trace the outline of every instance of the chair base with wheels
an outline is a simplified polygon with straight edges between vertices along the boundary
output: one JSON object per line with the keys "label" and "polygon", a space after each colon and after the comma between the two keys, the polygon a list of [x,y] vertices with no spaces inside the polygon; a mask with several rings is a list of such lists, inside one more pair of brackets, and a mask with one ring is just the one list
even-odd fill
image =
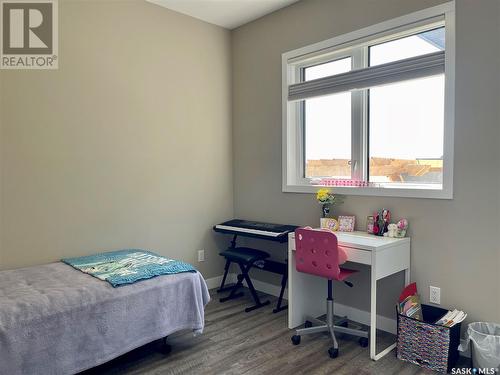
{"label": "chair base with wheels", "polygon": [[301,339],[301,335],[305,335],[323,332],[329,333],[333,342],[333,346],[328,351],[331,358],[336,358],[339,352],[337,338],[336,340],[335,332],[351,335],[359,337],[359,344],[363,347],[368,347],[368,332],[358,329],[348,328],[348,322],[346,318],[343,318],[335,322],[334,319],[334,314],[332,292],[332,281],[328,279],[328,296],[326,305],[327,307],[326,321],[325,322],[319,319],[312,317],[307,317],[304,326],[306,328],[297,329],[296,334],[291,337],[291,340],[294,345],[300,344]]}
{"label": "chair base with wheels", "polygon": [[296,249],[296,268],[298,272],[302,272],[317,276],[326,278],[328,281],[328,295],[326,303],[326,322],[324,322],[312,317],[308,317],[305,323],[305,328],[297,329],[296,334],[290,339],[294,345],[298,345],[301,340],[301,335],[305,335],[323,332],[329,333],[333,342],[333,346],[328,351],[330,358],[336,358],[339,353],[339,348],[337,340],[335,336],[335,332],[352,335],[360,337],[359,342],[361,346],[366,347],[368,344],[368,332],[358,329],[347,328],[347,319],[342,319],[335,323],[334,318],[333,289],[333,280],[340,281],[350,287],[354,285],[346,279],[358,271],[343,268],[338,265],[347,258],[344,252],[341,254],[335,234],[331,231],[315,230],[307,228],[300,228],[295,231]]}

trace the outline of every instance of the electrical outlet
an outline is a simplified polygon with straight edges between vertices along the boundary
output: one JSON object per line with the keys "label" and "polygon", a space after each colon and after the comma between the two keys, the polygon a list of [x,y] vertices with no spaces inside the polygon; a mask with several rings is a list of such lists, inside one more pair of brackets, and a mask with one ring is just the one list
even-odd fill
{"label": "electrical outlet", "polygon": [[430,302],[436,304],[440,304],[440,288],[438,287],[430,286],[430,290],[429,297]]}
{"label": "electrical outlet", "polygon": [[198,253],[198,261],[201,262],[205,261],[205,255],[204,250],[199,250]]}

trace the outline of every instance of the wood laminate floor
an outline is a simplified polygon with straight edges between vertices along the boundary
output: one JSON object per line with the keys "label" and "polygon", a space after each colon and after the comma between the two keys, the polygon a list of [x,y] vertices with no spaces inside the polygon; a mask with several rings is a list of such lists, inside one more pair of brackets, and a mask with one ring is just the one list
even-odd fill
{"label": "wood laminate floor", "polygon": [[[271,375],[284,374],[354,374],[363,375],[367,374],[388,375],[394,374],[411,375],[433,373],[417,366],[400,361],[395,356],[394,351],[376,362],[369,359],[369,348],[360,348],[357,338],[337,335],[340,348],[339,358],[331,359],[326,352],[332,344],[330,338],[325,333],[302,337],[301,345],[292,346],[290,338],[294,331],[287,329],[287,309],[276,314],[271,313],[276,301],[275,297],[263,296],[271,300],[271,304],[249,313],[244,313],[244,308],[252,303],[247,290],[244,297],[223,303],[218,302],[219,296],[212,290],[212,299],[206,307],[206,326],[203,334],[195,338],[191,332],[179,333],[167,338],[173,349],[170,354],[164,355],[159,351],[160,343],[152,343],[131,352],[106,364],[85,372],[84,375],[105,374],[135,374],[155,375],[166,374],[267,374]],[[380,331],[378,337],[379,351],[395,339],[392,335]]]}

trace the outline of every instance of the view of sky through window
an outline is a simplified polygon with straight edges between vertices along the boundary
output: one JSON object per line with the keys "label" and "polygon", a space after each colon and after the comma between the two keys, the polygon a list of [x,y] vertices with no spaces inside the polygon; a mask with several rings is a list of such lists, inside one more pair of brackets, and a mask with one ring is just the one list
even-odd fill
{"label": "view of sky through window", "polygon": [[[442,179],[443,138],[444,130],[444,74],[372,88],[369,91],[369,140],[370,180],[377,182],[391,182],[416,181],[420,183],[439,183]],[[347,92],[305,100],[305,151],[306,177],[327,176],[341,178],[350,178],[350,167],[348,163],[351,158],[351,93]],[[444,49],[444,27],[375,45],[369,47],[369,58],[370,66],[377,65],[439,51]],[[314,79],[350,71],[351,61],[350,57],[307,68],[304,71],[304,80]]]}

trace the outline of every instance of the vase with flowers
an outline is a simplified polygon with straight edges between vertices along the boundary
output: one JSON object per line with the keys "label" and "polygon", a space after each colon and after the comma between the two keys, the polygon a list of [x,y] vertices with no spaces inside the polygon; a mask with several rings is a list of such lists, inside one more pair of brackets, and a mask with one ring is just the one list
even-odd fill
{"label": "vase with flowers", "polygon": [[317,201],[321,204],[322,208],[322,217],[327,218],[330,213],[331,207],[342,204],[344,201],[344,197],[340,195],[333,193],[331,189],[323,188],[318,190],[316,197]]}

